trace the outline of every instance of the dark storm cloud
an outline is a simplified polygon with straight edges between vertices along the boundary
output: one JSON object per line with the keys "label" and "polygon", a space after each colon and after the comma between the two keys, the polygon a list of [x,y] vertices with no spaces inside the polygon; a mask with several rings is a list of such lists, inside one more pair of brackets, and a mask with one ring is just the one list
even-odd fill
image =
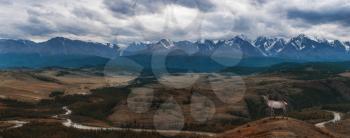
{"label": "dark storm cloud", "polygon": [[269,1],[267,0],[252,0],[252,3],[256,5],[263,5]]}
{"label": "dark storm cloud", "polygon": [[28,22],[26,24],[22,24],[18,25],[18,29],[22,32],[26,34],[35,35],[47,35],[55,32],[54,27],[53,29],[50,25],[49,27],[49,23],[45,22],[45,21],[38,18],[34,16],[32,16],[28,18]]}
{"label": "dark storm cloud", "polygon": [[250,30],[253,25],[251,24],[255,23],[248,17],[240,16],[242,17],[240,17],[234,21],[233,31],[241,32],[245,32]]}
{"label": "dark storm cloud", "polygon": [[135,10],[134,9],[136,5],[136,2],[131,0],[117,0],[119,1],[104,0],[104,4],[108,7],[108,9],[112,11],[114,15],[119,16],[131,16],[135,14]]}
{"label": "dark storm cloud", "polygon": [[215,9],[215,5],[208,0],[168,0],[168,3],[173,3],[174,5],[174,3],[179,5],[191,8],[196,8],[202,11],[207,12],[213,9],[214,7]]}
{"label": "dark storm cloud", "polygon": [[4,0],[0,0],[0,4],[7,5],[12,5],[14,3],[12,1]]}
{"label": "dark storm cloud", "polygon": [[27,17],[27,22],[24,24],[19,24],[17,27],[17,29],[25,34],[33,35],[38,36],[43,36],[51,34],[57,32],[57,30],[51,25],[49,21],[41,17],[49,15],[50,16],[56,16],[46,12],[41,13],[35,10],[30,10],[32,9],[28,10],[27,9],[28,19]]}
{"label": "dark storm cloud", "polygon": [[75,35],[82,35],[87,34],[89,33],[88,29],[82,27],[62,24],[57,24],[53,25],[47,21],[46,20],[35,17],[31,17],[28,19],[28,23],[23,25],[19,25],[18,28],[22,33],[38,36],[42,36],[49,35],[54,33],[58,33],[62,32]]}
{"label": "dark storm cloud", "polygon": [[252,38],[262,35],[271,36],[286,36],[291,37],[301,33],[323,37],[330,39],[337,39],[348,40],[350,36],[350,9],[349,0],[232,0],[74,0],[0,0],[0,37],[5,38],[19,38],[43,40],[54,36],[71,37],[84,40],[94,40],[106,42],[119,41],[126,43],[137,41],[156,41],[163,38],[178,40],[220,39],[228,39],[237,34],[244,34]]}
{"label": "dark storm cloud", "polygon": [[102,20],[102,17],[104,17],[100,14],[94,11],[83,7],[78,7],[80,8],[76,8],[72,10],[72,12],[75,16],[88,19],[93,20]]}
{"label": "dark storm cloud", "polygon": [[339,7],[330,9],[310,10],[292,9],[288,10],[287,15],[289,19],[299,19],[310,24],[315,24],[334,23],[339,23],[345,26],[350,26],[350,6],[346,7]]}
{"label": "dark storm cloud", "polygon": [[172,5],[170,4],[178,5],[190,8],[195,8],[201,10],[199,11],[207,12],[215,8],[215,5],[209,0],[117,0],[119,1],[104,0],[104,3],[108,8],[110,10],[118,17],[124,17],[131,16],[139,14],[145,14],[158,12],[163,9],[166,5]]}
{"label": "dark storm cloud", "polygon": [[[46,11],[27,10],[28,15],[27,22],[24,24],[20,24],[17,26],[18,30],[26,34],[37,36],[45,36],[56,33],[64,33],[76,35],[84,35],[89,33],[89,31],[88,26],[76,24],[75,25],[63,20],[56,21],[47,17],[56,17],[56,19],[64,17],[64,16],[54,12]],[[96,17],[85,10],[85,12],[83,13],[79,13],[79,15],[90,18]]]}

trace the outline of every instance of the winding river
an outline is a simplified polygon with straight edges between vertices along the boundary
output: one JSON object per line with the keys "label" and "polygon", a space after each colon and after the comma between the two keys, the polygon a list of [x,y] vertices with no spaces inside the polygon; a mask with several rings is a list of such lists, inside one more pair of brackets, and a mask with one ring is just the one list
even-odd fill
{"label": "winding river", "polygon": [[[65,110],[65,113],[61,115],[57,115],[53,116],[55,118],[64,120],[62,123],[63,126],[82,130],[94,130],[94,131],[98,130],[102,130],[121,131],[126,130],[134,132],[156,132],[168,135],[177,134],[188,134],[192,135],[205,136],[214,137],[218,134],[205,132],[192,131],[172,130],[164,130],[144,129],[132,129],[128,128],[108,127],[99,127],[89,126],[77,123],[75,123],[70,119],[67,116],[71,115],[73,112],[66,106],[61,109]],[[327,121],[316,124],[315,125],[316,127],[321,128],[325,128],[326,124],[330,123],[334,123],[339,121],[343,118],[341,118],[341,113],[332,111],[327,111],[333,113],[334,117],[332,120]],[[22,127],[26,124],[30,123],[30,122],[14,120],[15,121],[6,121],[6,123],[13,124],[15,125],[10,127],[7,129],[13,129]]]}
{"label": "winding river", "polygon": [[13,124],[14,124],[14,125],[6,129],[13,129],[23,127],[24,125],[29,123],[30,122],[22,121],[15,120],[11,121],[6,121],[6,123]]}
{"label": "winding river", "polygon": [[[206,136],[213,137],[217,135],[218,134],[212,133],[203,132],[191,131],[173,130],[162,130],[144,129],[130,129],[111,127],[107,128],[103,127],[96,127],[88,126],[72,122],[72,120],[70,119],[65,119],[65,120],[62,124],[67,127],[72,127],[77,129],[86,130],[111,130],[118,131],[127,130],[135,132],[157,132],[165,134],[189,134],[193,135]],[[332,111],[327,111],[333,113],[334,118],[331,120],[319,123],[315,125],[316,127],[321,128],[325,128],[325,125],[329,123],[335,123],[339,121],[341,121],[341,113]],[[63,115],[68,115],[72,114],[72,111],[67,107],[63,107],[63,109],[67,112]]]}
{"label": "winding river", "polygon": [[333,113],[334,118],[331,120],[319,123],[315,125],[316,127],[321,128],[325,128],[325,125],[329,123],[335,123],[339,121],[341,121],[341,114],[339,112],[329,111],[327,111]]}
{"label": "winding river", "polygon": [[[71,119],[67,118],[65,118],[63,123],[62,123],[64,126],[74,128],[82,130],[104,130],[121,131],[126,130],[134,132],[156,132],[168,135],[177,134],[186,134],[204,136],[206,136],[213,137],[217,135],[214,133],[203,132],[191,131],[173,130],[163,130],[145,129],[133,129],[127,128],[109,127],[98,127],[88,126],[76,123],[74,123]],[[65,114],[62,115],[66,116],[72,114],[72,111],[67,107],[63,107],[62,109],[66,111]]]}

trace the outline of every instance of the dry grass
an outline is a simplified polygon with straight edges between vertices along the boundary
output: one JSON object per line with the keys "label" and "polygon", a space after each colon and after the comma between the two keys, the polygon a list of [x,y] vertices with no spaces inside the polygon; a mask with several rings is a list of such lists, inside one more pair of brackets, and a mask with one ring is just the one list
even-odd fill
{"label": "dry grass", "polygon": [[350,136],[350,119],[346,119],[344,120],[343,120],[339,122],[335,123],[331,123],[325,126],[327,127],[327,128],[333,132],[334,132],[340,135],[345,137],[346,136]]}
{"label": "dry grass", "polygon": [[[184,117],[186,125],[186,130],[193,130],[221,132],[227,130],[237,127],[237,128],[227,133],[227,136],[248,137],[270,136],[281,137],[301,137],[313,135],[321,137],[328,137],[310,124],[300,121],[291,119],[287,120],[280,119],[272,120],[262,120],[242,126],[240,125],[252,119],[251,114],[248,110],[244,97],[254,97],[256,101],[259,101],[260,95],[273,94],[285,94],[302,93],[302,89],[298,87],[294,87],[293,84],[308,85],[311,87],[319,87],[318,83],[314,83],[301,80],[292,80],[282,76],[272,75],[267,75],[245,76],[239,77],[214,74],[206,74],[184,75],[179,74],[176,76],[162,76],[159,83],[153,83],[135,87],[130,89],[136,89],[141,92],[130,96],[132,104],[150,107],[143,113],[139,113],[132,111],[127,98],[123,99],[113,108],[107,118],[102,118],[113,126],[130,125],[129,127],[153,127],[154,116],[158,109],[171,98],[177,102],[181,108],[181,112]],[[119,86],[127,85],[136,76],[126,76],[104,77],[87,72],[81,71],[70,71],[70,73],[62,76],[57,76],[58,70],[48,70],[37,72],[29,72],[46,78],[53,81],[44,81],[36,78],[26,72],[17,71],[0,72],[0,80],[4,80],[0,83],[0,96],[4,98],[9,98],[26,101],[37,101],[41,99],[47,99],[52,91],[57,90],[63,91],[67,94],[89,94],[90,90],[102,87]],[[199,109],[204,104],[200,103],[192,103],[192,98],[195,93],[204,97],[210,101],[208,107],[213,103],[215,110],[213,117],[203,123],[197,121],[191,114],[191,105]],[[96,126],[106,126],[105,122],[89,119],[81,119],[76,121],[86,124]],[[149,89],[153,89],[153,94],[145,93],[141,93]],[[91,101],[105,100],[93,97]]]}
{"label": "dry grass", "polygon": [[350,78],[350,72],[343,72],[345,73],[340,73],[339,76]]}
{"label": "dry grass", "polygon": [[[228,77],[223,75],[211,74],[197,74],[193,76],[189,75],[167,76],[163,76],[160,83],[154,83],[139,87],[136,89],[153,89],[153,98],[140,94],[135,99],[140,102],[146,102],[142,105],[147,105],[148,102],[152,102],[152,106],[144,113],[138,113],[132,110],[128,105],[127,99],[120,104],[117,105],[114,109],[114,113],[109,116],[108,120],[112,122],[116,125],[125,124],[131,124],[129,125],[137,124],[143,127],[152,127],[153,125],[154,117],[160,107],[170,99],[174,99],[181,108],[180,113],[184,115],[185,123],[191,125],[202,125],[201,128],[195,128],[206,130],[206,127],[210,127],[214,124],[220,125],[215,129],[207,130],[209,131],[222,131],[226,129],[230,129],[234,126],[229,121],[236,120],[240,120],[245,117],[233,115],[232,112],[237,112],[238,115],[242,115],[248,118],[247,111],[243,98],[245,94],[244,92],[239,92],[235,91],[234,87],[242,87],[243,85],[240,80],[237,84],[237,77]],[[205,116],[209,114],[197,112],[197,116],[193,116],[191,107],[194,107],[204,109],[208,109],[209,113],[213,112],[213,115]],[[193,99],[195,93],[201,96],[201,98]],[[186,87],[189,83],[193,83],[190,87]],[[210,80],[206,79],[209,77],[213,78]],[[199,78],[194,81],[190,79]],[[183,82],[179,81],[183,77]],[[231,100],[231,103],[226,101]],[[168,80],[167,83],[163,81]],[[172,83],[169,85],[162,85],[167,84]],[[241,125],[238,123],[234,125]],[[244,80],[244,77],[240,78]],[[211,80],[211,83],[207,82]],[[190,127],[185,129],[191,129]]]}
{"label": "dry grass", "polygon": [[322,132],[317,128],[310,124],[305,123],[305,122],[289,118],[288,119],[284,118],[266,118],[261,120],[260,120],[246,124],[235,129],[224,133],[220,136],[218,137],[223,138],[229,138],[233,137],[238,138],[244,138],[248,137],[252,138],[279,137],[289,138],[290,137],[308,137],[327,138],[332,137]]}
{"label": "dry grass", "polygon": [[[81,94],[89,94],[90,90],[103,87],[116,86],[128,85],[129,81],[133,79],[133,76],[124,76],[104,77],[87,73],[76,71],[71,71],[71,74],[62,76],[55,75],[61,70],[50,70],[41,72],[35,71],[0,71],[0,80],[2,80],[0,83],[0,98],[7,98],[30,102],[35,102],[40,100],[49,98],[49,94],[53,91],[63,91],[66,95]],[[36,77],[38,76],[48,80],[39,79]]]}

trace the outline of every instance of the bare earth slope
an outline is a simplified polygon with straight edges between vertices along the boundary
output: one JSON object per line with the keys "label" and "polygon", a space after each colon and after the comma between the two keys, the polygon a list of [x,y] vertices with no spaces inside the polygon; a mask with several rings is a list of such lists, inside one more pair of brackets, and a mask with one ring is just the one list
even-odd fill
{"label": "bare earth slope", "polygon": [[36,102],[41,100],[50,98],[49,94],[54,91],[60,91],[65,92],[66,95],[81,94],[89,94],[90,90],[103,87],[112,86],[117,86],[124,85],[128,84],[128,81],[131,80],[132,76],[128,76],[106,77],[96,74],[92,71],[79,70],[59,69],[47,69],[49,70],[30,71],[22,70],[0,71],[0,98],[7,98],[22,101],[32,102]]}
{"label": "bare earth slope", "polygon": [[253,138],[297,138],[301,137],[326,138],[333,137],[332,135],[326,134],[319,129],[310,124],[306,123],[302,121],[290,118],[267,118],[252,122],[251,122],[240,127],[235,128],[234,130],[228,131],[220,135],[219,138],[248,138],[246,137]]}

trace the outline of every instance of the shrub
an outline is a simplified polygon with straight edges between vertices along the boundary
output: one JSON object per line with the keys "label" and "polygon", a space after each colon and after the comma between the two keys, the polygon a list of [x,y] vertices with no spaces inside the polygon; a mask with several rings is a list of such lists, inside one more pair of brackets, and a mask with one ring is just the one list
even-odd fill
{"label": "shrub", "polygon": [[64,92],[60,91],[54,91],[50,93],[49,97],[58,97],[64,95]]}

